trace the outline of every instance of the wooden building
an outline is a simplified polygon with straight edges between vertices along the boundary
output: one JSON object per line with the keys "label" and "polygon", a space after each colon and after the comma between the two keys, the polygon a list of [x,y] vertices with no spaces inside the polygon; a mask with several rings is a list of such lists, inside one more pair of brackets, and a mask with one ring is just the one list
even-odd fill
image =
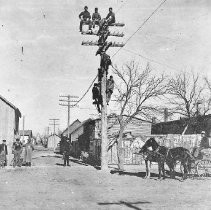
{"label": "wooden building", "polygon": [[211,137],[211,114],[210,114],[208,115],[207,115],[195,117],[189,118],[191,119],[186,118],[182,118],[179,120],[170,121],[166,122],[157,123],[152,125],[152,134],[158,135],[175,134],[182,134],[182,133],[186,135],[195,134],[199,134],[202,132],[200,131],[205,131],[207,136],[210,137]]}
{"label": "wooden building", "polygon": [[71,138],[71,140],[73,147],[73,156],[75,157],[79,157],[81,153],[82,149],[79,146],[79,141],[78,141],[80,136],[84,134],[87,123],[88,125],[92,120],[93,119],[88,119],[82,122],[76,127],[75,128],[70,134]]}
{"label": "wooden building", "polygon": [[4,98],[5,97],[0,96],[0,141],[4,139],[7,141],[8,149],[8,161],[10,161],[12,156],[11,152],[11,148],[16,135],[18,135],[19,129],[19,118],[21,117],[21,113],[18,108]]}
{"label": "wooden building", "polygon": [[[81,123],[78,119],[76,120],[72,123],[69,125],[69,132],[72,133],[75,129],[77,127],[79,127],[77,126],[81,124]],[[66,128],[62,133],[61,135],[64,136],[68,137],[67,136],[68,132],[68,128]]]}
{"label": "wooden building", "polygon": [[[96,120],[87,121],[83,126],[83,134],[78,137],[80,150],[88,152],[91,157],[98,162],[100,162],[101,146],[101,119],[94,119]],[[129,149],[128,142],[131,143],[136,137],[141,136],[147,136],[151,134],[151,123],[135,119],[129,123],[125,129],[124,133],[124,137],[123,146],[125,149]],[[116,138],[118,137],[114,135],[117,135],[119,131],[119,123],[116,116],[114,115],[110,115],[112,116],[108,116],[108,137],[110,141],[112,138]],[[110,164],[114,163],[115,164],[117,162],[116,157],[116,145],[115,143],[109,152],[109,162]],[[129,152],[128,150],[125,154],[127,153],[127,159],[131,159],[131,164],[133,164],[134,160],[133,162],[132,152],[130,152],[130,157],[128,156]],[[126,159],[125,162],[126,164]]]}

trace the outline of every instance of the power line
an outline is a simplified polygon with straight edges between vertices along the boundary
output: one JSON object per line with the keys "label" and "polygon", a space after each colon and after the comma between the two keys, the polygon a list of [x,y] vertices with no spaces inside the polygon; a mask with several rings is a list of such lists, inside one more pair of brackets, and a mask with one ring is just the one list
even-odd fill
{"label": "power line", "polygon": [[156,63],[162,66],[168,67],[170,69],[177,70],[178,72],[178,69],[173,67],[166,64],[164,64],[160,62],[150,58],[144,56],[139,53],[134,52],[130,50],[124,48],[122,49],[128,52],[139,56],[154,63]]}
{"label": "power line", "polygon": [[86,95],[89,91],[93,85],[95,81],[98,76],[98,73],[95,78],[94,78],[92,82],[86,91],[83,95],[77,102],[77,103],[73,105],[77,105]]}
{"label": "power line", "polygon": [[[151,14],[142,24],[127,40],[126,39],[125,46],[131,38],[143,27],[146,23],[158,10],[167,0],[165,0],[160,3],[160,4]],[[112,56],[113,58],[122,48],[122,47],[118,49]]]}
{"label": "power line", "polygon": [[127,2],[126,0],[117,10],[115,13],[117,14],[123,7],[123,5],[124,7]]}

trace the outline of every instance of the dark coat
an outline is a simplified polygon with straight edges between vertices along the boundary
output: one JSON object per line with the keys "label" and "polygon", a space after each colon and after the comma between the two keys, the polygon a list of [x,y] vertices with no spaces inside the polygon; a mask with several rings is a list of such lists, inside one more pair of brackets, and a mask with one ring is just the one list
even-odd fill
{"label": "dark coat", "polygon": [[81,18],[82,17],[85,21],[88,17],[88,19],[91,19],[91,16],[89,12],[88,11],[84,11],[79,14],[79,18]]}
{"label": "dark coat", "polygon": [[115,23],[115,14],[113,12],[109,12],[107,16],[106,15],[106,19],[107,19],[111,18],[110,22]]}
{"label": "dark coat", "polygon": [[21,142],[14,142],[12,148],[13,150],[18,151],[22,151],[23,150],[23,146]]}
{"label": "dark coat", "polygon": [[101,17],[99,13],[97,12],[98,13],[94,13],[93,12],[92,17],[93,22],[95,20],[99,20],[97,21],[101,20]]}
{"label": "dark coat", "polygon": [[200,147],[203,148],[209,148],[209,139],[207,137],[203,137],[201,140]]}
{"label": "dark coat", "polygon": [[65,140],[62,142],[61,149],[62,153],[65,153],[70,155],[71,151],[72,151],[72,147],[71,143]]}

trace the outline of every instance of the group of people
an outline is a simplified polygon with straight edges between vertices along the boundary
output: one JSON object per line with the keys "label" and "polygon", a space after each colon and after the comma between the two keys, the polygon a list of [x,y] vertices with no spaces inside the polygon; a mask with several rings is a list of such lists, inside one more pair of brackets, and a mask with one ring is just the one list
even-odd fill
{"label": "group of people", "polygon": [[[94,85],[92,89],[92,97],[94,101],[93,102],[97,107],[99,113],[101,113],[100,104],[102,107],[102,100],[101,89],[100,85],[101,87],[101,82],[97,82],[99,83],[94,83]],[[111,96],[112,95],[114,88],[114,82],[112,74],[108,80],[107,79],[106,88],[106,94],[107,104],[108,106],[111,98]]]}
{"label": "group of people", "polygon": [[[92,13],[92,18],[91,16],[87,6],[85,6],[83,11],[79,14],[80,21],[80,25],[79,28],[80,32],[82,32],[82,28],[83,24],[85,24],[89,25],[89,28],[90,32],[92,27],[95,28],[95,25],[100,25],[102,21],[100,13],[98,12],[98,8],[95,8],[93,15]],[[110,6],[109,11],[109,12],[104,20],[107,21],[108,25],[115,23],[115,15],[112,8]]]}
{"label": "group of people", "polygon": [[[12,149],[12,153],[14,156],[13,163],[13,167],[17,167],[15,166],[21,167],[22,163],[23,162],[25,163],[25,166],[27,166],[31,167],[32,157],[32,153],[34,149],[34,147],[32,143],[30,138],[28,139],[26,144],[22,144],[22,143],[20,140],[20,138],[16,138],[16,140],[17,141],[13,142]],[[3,162],[3,166],[7,166],[7,159],[8,151],[6,143],[6,140],[3,140],[1,145],[0,143],[0,151],[1,161]],[[22,159],[21,156],[24,151],[23,161],[21,159]]]}

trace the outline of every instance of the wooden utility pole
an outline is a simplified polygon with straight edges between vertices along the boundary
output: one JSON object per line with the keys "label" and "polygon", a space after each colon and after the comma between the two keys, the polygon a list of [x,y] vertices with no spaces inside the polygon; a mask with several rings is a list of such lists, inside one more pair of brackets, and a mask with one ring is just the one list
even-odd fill
{"label": "wooden utility pole", "polygon": [[106,84],[107,80],[106,71],[104,71],[101,84],[101,89],[102,101],[101,118],[101,125],[102,123],[101,132],[101,170],[107,170],[108,168],[108,146],[107,129],[107,103],[106,88]]}
{"label": "wooden utility pole", "polygon": [[[59,100],[60,102],[64,102],[66,103],[61,103],[58,105],[65,106],[68,108],[67,117],[67,136],[69,140],[70,138],[70,127],[69,129],[70,121],[70,108],[78,107],[74,104],[70,104],[72,103],[76,103],[79,102],[75,100],[71,100],[71,98],[79,98],[78,96],[68,95],[60,95],[59,97],[62,97]],[[63,98],[67,98],[66,99],[62,99],[63,96]]]}
{"label": "wooden utility pole", "polygon": [[53,133],[55,136],[55,129],[56,125],[59,125],[58,122],[59,119],[54,119],[56,118],[52,119],[49,119],[51,123],[48,125],[52,125],[53,127],[54,132]]}
{"label": "wooden utility pole", "polygon": [[[108,28],[111,26],[124,26],[124,24],[115,24],[117,23],[111,24],[110,25],[108,20],[105,20],[101,25],[98,30],[97,34],[91,34],[99,36],[99,40],[96,42],[88,41],[84,41],[83,40],[82,45],[88,46],[92,46],[95,45],[100,47],[96,53],[96,55],[101,55],[100,67],[102,75],[102,79],[98,74],[98,78],[100,78],[98,82],[102,84],[100,90],[102,98],[101,109],[101,170],[108,170],[108,146],[107,127],[107,96],[106,92],[107,78],[108,69],[111,64],[110,55],[109,57],[106,53],[109,47],[122,47],[125,45],[122,43],[108,42],[106,41],[108,37],[109,36],[113,36],[122,37],[125,35],[122,33],[115,32],[111,33]],[[82,33],[85,34],[87,33]]]}
{"label": "wooden utility pole", "polygon": [[24,141],[24,131],[25,127],[24,129],[25,123],[25,116],[23,114],[23,125],[22,138],[23,143]]}

